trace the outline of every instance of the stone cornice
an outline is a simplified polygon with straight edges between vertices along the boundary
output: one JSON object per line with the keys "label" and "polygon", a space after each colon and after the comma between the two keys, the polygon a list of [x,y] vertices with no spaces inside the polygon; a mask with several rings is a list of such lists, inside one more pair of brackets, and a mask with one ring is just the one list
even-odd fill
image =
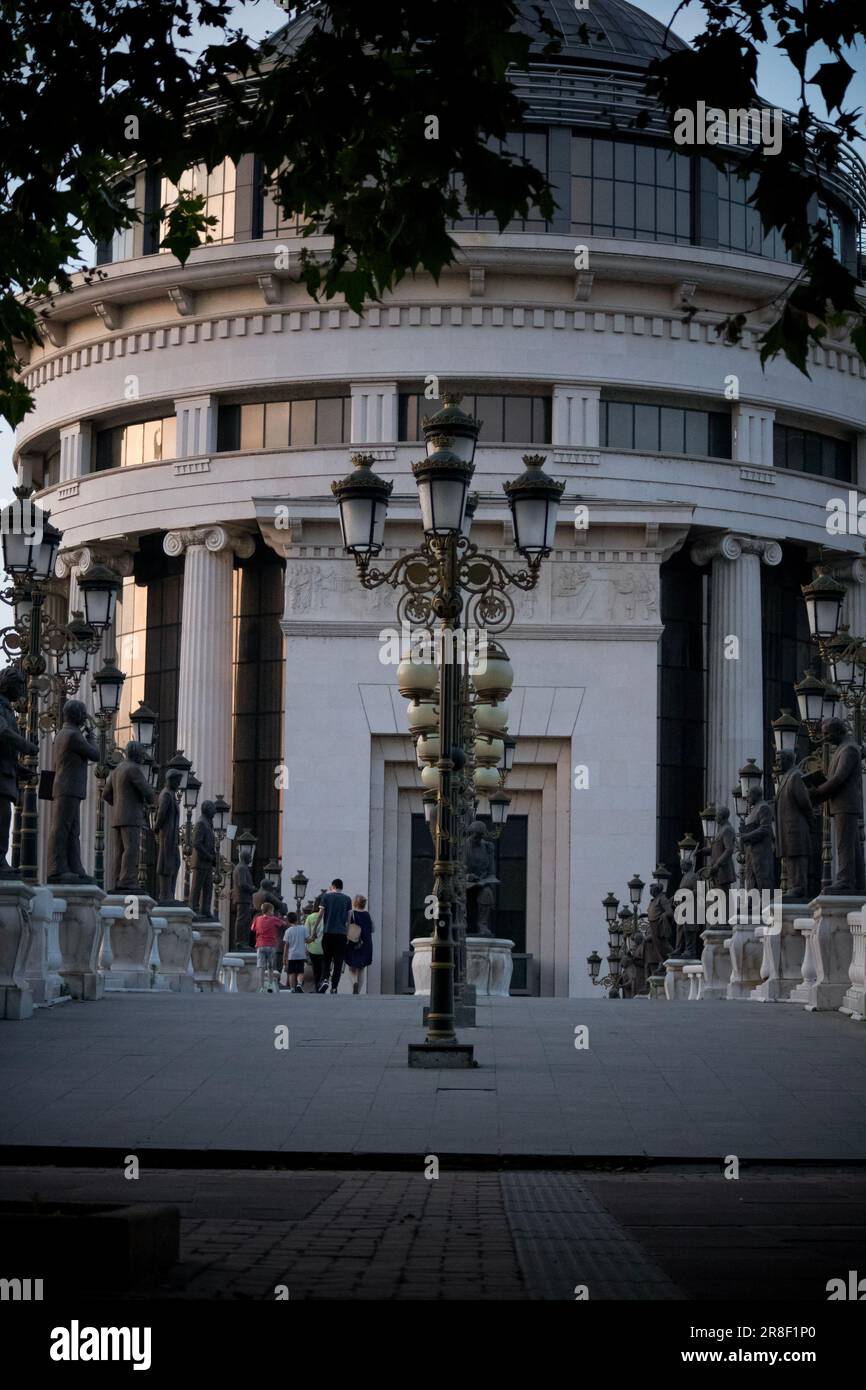
{"label": "stone cornice", "polygon": [[190,546],[201,546],[213,553],[218,553],[230,548],[239,558],[246,559],[251,557],[255,549],[255,539],[249,532],[221,525],[176,529],[167,532],[163,540],[163,550],[166,555],[175,558],[183,554]]}
{"label": "stone cornice", "polygon": [[690,555],[693,562],[698,566],[703,566],[715,558],[723,558],[732,562],[738,560],[742,554],[757,555],[763,563],[769,566],[777,566],[781,561],[783,553],[781,545],[776,541],[726,532],[714,536],[709,535],[695,542],[691,548]]}

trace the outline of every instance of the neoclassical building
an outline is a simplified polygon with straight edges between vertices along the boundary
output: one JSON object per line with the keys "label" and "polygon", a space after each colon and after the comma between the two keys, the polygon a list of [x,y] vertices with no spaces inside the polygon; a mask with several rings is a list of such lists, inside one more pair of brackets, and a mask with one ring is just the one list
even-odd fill
{"label": "neoclassical building", "polygon": [[[769,768],[768,728],[810,657],[800,590],[822,545],[849,586],[847,621],[866,633],[866,577],[861,536],[827,534],[827,503],[866,484],[865,368],[843,333],[811,353],[810,380],[781,359],[761,368],[756,341],[765,310],[757,308],[738,346],[723,345],[714,329],[726,314],[767,303],[793,274],[778,239],[763,236],[743,181],[719,173],[698,150],[672,146],[658,111],[639,135],[627,126],[642,97],[642,70],[663,44],[663,27],[623,0],[594,0],[590,13],[548,0],[544,7],[565,36],[559,58],[541,56],[513,78],[529,109],[512,146],[546,169],[559,206],[551,223],[531,217],[499,233],[491,219],[467,217],[454,229],[460,256],[437,283],[420,273],[360,316],[338,302],[314,304],[294,277],[299,228],[282,222],[253,155],[187,181],[205,194],[216,232],[182,268],[139,226],[98,249],[103,278],[62,297],[23,373],[37,401],[16,440],[19,477],[33,482],[64,536],[55,604],[78,608],[77,579],[97,559],[119,566],[125,581],[112,646],[127,676],[119,739],[140,697],[160,712],[160,754],[186,749],[209,795],[225,792],[236,824],[258,834],[258,863],[278,854],[287,878],[302,866],[314,891],[340,874],[350,891],[367,894],[378,930],[370,990],[404,989],[410,938],[423,932],[432,853],[419,776],[393,666],[382,663],[382,631],[394,625],[395,595],[363,592],[343,550],[330,486],[360,449],[394,485],[384,560],[418,540],[418,502],[410,468],[437,386],[457,389],[484,424],[476,457],[476,540],[505,560],[516,559],[501,483],[521,472],[524,453],[544,453],[548,472],[566,483],[555,547],[534,593],[518,598],[515,624],[504,639],[516,671],[508,728],[518,739],[509,822],[498,848],[499,930],[516,941],[516,981],[543,995],[589,994],[585,956],[604,939],[601,899],[611,887],[622,899],[629,876],[676,860],[676,844],[706,800],[727,801],[740,763],[755,755]],[[854,269],[866,206],[866,172],[853,155],[827,197],[841,257]],[[145,169],[130,184],[130,197],[147,209],[171,196]],[[308,18],[281,31],[285,45],[302,39]]]}

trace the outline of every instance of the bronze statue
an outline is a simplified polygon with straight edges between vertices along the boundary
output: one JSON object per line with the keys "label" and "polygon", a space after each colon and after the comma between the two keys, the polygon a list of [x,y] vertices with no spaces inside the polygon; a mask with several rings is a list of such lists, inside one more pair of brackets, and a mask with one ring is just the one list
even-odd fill
{"label": "bronze statue", "polygon": [[94,882],[83,867],[80,850],[80,805],[87,793],[87,763],[99,760],[97,743],[83,730],[87,721],[87,709],[81,701],[71,700],[64,705],[62,726],[54,741],[55,775],[53,785],[51,829],[48,844],[48,882]]}
{"label": "bronze statue", "polygon": [[26,679],[19,667],[10,666],[0,673],[0,877],[20,877],[19,871],[11,868],[7,860],[13,807],[18,797],[18,759],[21,754],[37,756],[39,746],[21,735],[13,705],[23,699],[26,689]]}
{"label": "bronze statue", "polygon": [[156,867],[159,904],[168,906],[176,904],[175,889],[181,862],[179,843],[180,809],[177,793],[183,775],[176,769],[168,769],[164,785],[159,795],[154,823],[154,829],[158,844],[158,854]]}
{"label": "bronze statue", "polygon": [[470,934],[487,937],[494,936],[491,923],[495,901],[494,886],[500,883],[494,872],[495,864],[495,852],[485,824],[479,820],[475,820],[468,826],[468,837],[465,854],[466,880],[467,930]]}
{"label": "bronze statue", "polygon": [[214,870],[216,865],[216,843],[213,824],[216,808],[214,802],[206,801],[201,805],[201,815],[194,828],[190,866],[192,872],[189,904],[196,917],[211,920],[217,920],[212,908]]}
{"label": "bronze statue", "polygon": [[234,930],[236,946],[241,946],[245,949],[248,942],[253,910],[254,881],[251,869],[252,857],[252,849],[248,846],[240,846],[238,850],[238,861],[233,870],[231,890],[231,905],[235,910],[235,921]]}
{"label": "bronze statue", "polygon": [[698,876],[692,856],[684,856],[682,863],[683,872],[676,897],[683,893],[683,898],[678,904],[679,911],[675,913],[676,935],[673,958],[679,960],[683,959],[692,960],[697,958],[698,923],[696,919],[698,891]]}
{"label": "bronze statue", "polygon": [[141,832],[146,822],[146,807],[154,802],[155,794],[141,765],[146,761],[146,751],[142,744],[133,740],[127,743],[124,758],[109,774],[104,793],[104,801],[112,808],[111,823],[111,836],[113,844],[115,880],[112,891],[138,892],[138,876],[141,848]]}
{"label": "bronze statue", "polygon": [[[254,894],[252,900],[252,905],[254,913],[259,911],[265,901],[273,903],[277,916],[285,917],[288,911],[286,903],[281,898],[279,884],[268,878],[266,874],[261,881],[259,888]],[[322,889],[319,898],[323,896],[327,889]]]}
{"label": "bronze statue", "polygon": [[811,800],[805,785],[801,768],[797,765],[794,752],[786,750],[777,756],[780,775],[775,805],[777,843],[785,871],[785,890],[782,901],[805,903],[809,897],[809,867],[814,829],[814,817]]}
{"label": "bronze statue", "polygon": [[813,802],[820,803],[827,801],[833,822],[836,854],[836,876],[828,890],[831,894],[850,895],[866,893],[866,872],[860,835],[860,825],[863,815],[861,747],[841,720],[833,718],[823,721],[822,733],[833,749],[826,780],[810,791]]}
{"label": "bronze statue", "polygon": [[752,787],[748,793],[749,808],[739,840],[745,852],[745,885],[746,889],[772,890],[775,886],[775,854],[772,810],[760,787]]}
{"label": "bronze statue", "polygon": [[676,927],[673,905],[665,893],[661,883],[653,881],[650,885],[650,898],[647,909],[647,939],[644,951],[644,958],[648,975],[670,955]]}

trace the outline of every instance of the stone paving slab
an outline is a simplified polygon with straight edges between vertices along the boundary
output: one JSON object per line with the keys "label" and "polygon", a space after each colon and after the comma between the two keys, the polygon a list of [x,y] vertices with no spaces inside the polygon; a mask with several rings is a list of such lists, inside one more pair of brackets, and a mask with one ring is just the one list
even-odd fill
{"label": "stone paving slab", "polygon": [[[580,1285],[590,1301],[700,1301],[710,1310],[726,1299],[757,1309],[767,1303],[826,1302],[826,1282],[862,1265],[866,1227],[866,1172],[853,1170],[749,1169],[735,1182],[712,1170],[667,1166],[644,1173],[452,1172],[443,1163],[438,1180],[427,1180],[421,1166],[407,1172],[170,1171],[148,1167],[145,1159],[136,1182],[125,1179],[120,1161],[111,1169],[0,1167],[0,1200],[174,1203],[180,1212],[180,1261],[169,1274],[126,1295],[132,1299],[273,1301],[278,1284],[287,1287],[291,1301],[353,1300],[574,1301]],[[68,1283],[55,1290],[49,1268],[30,1272],[45,1281],[45,1300],[69,1301]],[[780,1321],[795,1321],[781,1310]]]}
{"label": "stone paving slab", "polygon": [[[181,996],[136,994],[38,1011],[28,1023],[0,1025],[0,1145],[30,1148],[110,1148],[289,1154],[440,1154],[678,1159],[866,1160],[866,1027],[837,1014],[815,1014],[784,1004],[759,1008],[748,1001],[657,1002],[511,999],[478,1005],[478,1027],[460,1035],[474,1045],[479,1068],[465,1073],[408,1070],[407,1044],[423,1040],[419,1001],[405,997],[209,995]],[[578,1024],[589,1027],[589,1049],[573,1047]],[[275,1029],[289,1027],[289,1050],[275,1048]]]}

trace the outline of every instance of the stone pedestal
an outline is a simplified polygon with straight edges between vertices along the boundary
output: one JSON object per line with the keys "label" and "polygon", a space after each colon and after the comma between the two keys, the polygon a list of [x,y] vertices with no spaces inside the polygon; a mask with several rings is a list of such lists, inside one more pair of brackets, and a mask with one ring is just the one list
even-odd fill
{"label": "stone pedestal", "polygon": [[862,895],[822,895],[811,903],[812,918],[795,918],[794,927],[806,937],[801,983],[791,992],[790,1000],[812,1011],[840,1008],[851,983],[849,973],[852,960],[852,938],[848,917],[858,912],[866,901]]}
{"label": "stone pedestal", "polygon": [[60,973],[63,961],[60,946],[60,924],[67,905],[66,900],[52,893],[52,915],[47,929],[46,966],[46,1003],[53,1004],[62,999],[67,1000],[70,996],[68,988]]}
{"label": "stone pedestal", "polygon": [[729,951],[731,966],[731,976],[726,995],[727,999],[743,999],[751,997],[752,992],[761,984],[761,964],[763,956],[763,944],[755,934],[762,924],[753,922],[751,917],[738,915],[724,943]]}
{"label": "stone pedestal", "polygon": [[103,997],[104,977],[98,966],[103,927],[99,912],[106,895],[96,884],[69,883],[52,885],[53,894],[66,901],[66,907],[61,917],[59,939],[62,962],[60,972],[74,999],[93,1000]]}
{"label": "stone pedestal", "polygon": [[726,998],[731,976],[731,961],[729,952],[725,944],[730,936],[730,929],[726,927],[710,927],[700,933],[703,944],[701,959],[703,971],[702,998]]}
{"label": "stone pedestal", "polygon": [[191,953],[195,986],[208,993],[221,988],[219,972],[223,951],[223,929],[221,923],[213,922],[208,919],[193,919],[194,934]]}
{"label": "stone pedestal", "polygon": [[0,880],[0,1020],[22,1021],[32,1016],[34,1003],[31,989],[25,975],[32,937],[31,905],[35,889],[22,881],[14,879]]}
{"label": "stone pedestal", "polygon": [[761,942],[763,952],[761,966],[762,983],[755,988],[750,997],[757,1002],[787,1002],[801,981],[804,950],[804,936],[795,927],[795,921],[802,918],[808,909],[806,904],[787,903],[782,905],[781,925],[766,925],[756,928],[756,936]]}
{"label": "stone pedestal", "polygon": [[105,987],[107,991],[126,990],[150,990],[152,978],[150,963],[154,936],[151,915],[156,905],[154,899],[146,895],[114,893],[107,896],[100,912],[106,922],[106,929],[110,934],[111,963],[105,974]]}
{"label": "stone pedestal", "polygon": [[683,972],[686,966],[696,962],[686,959],[674,957],[669,957],[664,963],[665,975],[664,994],[666,999],[671,1001],[676,1000],[687,999],[689,992],[689,983]]}
{"label": "stone pedestal", "polygon": [[413,950],[411,961],[412,976],[416,995],[429,995],[431,982],[432,939],[427,937],[413,939],[411,943]]}
{"label": "stone pedestal", "polygon": [[509,939],[490,937],[466,936],[467,984],[475,989],[476,997],[510,997],[510,984],[513,971],[512,952],[515,943]]}
{"label": "stone pedestal", "polygon": [[849,971],[849,986],[844,995],[840,1011],[860,1022],[866,1017],[866,927],[864,927],[864,909],[848,914],[848,922],[852,939],[852,955]]}
{"label": "stone pedestal", "polygon": [[664,974],[654,974],[648,978],[648,998],[653,999],[665,998],[664,994],[666,977]]}
{"label": "stone pedestal", "polygon": [[683,972],[684,979],[688,981],[688,1000],[700,1000],[703,996],[702,992],[703,980],[703,967],[699,962],[684,965]]}
{"label": "stone pedestal", "polygon": [[51,889],[44,886],[36,886],[30,901],[30,917],[31,933],[25,968],[25,978],[32,995],[34,1007],[44,1006],[50,1002],[48,995],[48,931],[52,920],[54,901]]}
{"label": "stone pedestal", "polygon": [[193,913],[191,908],[184,906],[158,907],[159,915],[164,923],[157,937],[158,965],[158,977],[165,982],[166,987],[176,992],[191,993],[195,991],[195,980],[189,969],[192,950],[192,931]]}

